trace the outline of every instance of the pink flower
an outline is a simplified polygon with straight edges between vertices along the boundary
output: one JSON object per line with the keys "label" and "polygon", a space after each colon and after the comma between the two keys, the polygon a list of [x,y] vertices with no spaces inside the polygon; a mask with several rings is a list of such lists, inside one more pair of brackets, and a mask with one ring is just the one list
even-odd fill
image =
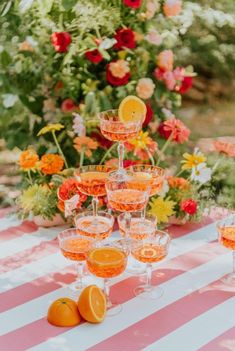
{"label": "pink flower", "polygon": [[158,11],[160,6],[156,1],[152,0],[147,0],[146,5],[146,18],[149,19],[153,18],[156,12],[157,11]]}
{"label": "pink flower", "polygon": [[150,99],[154,92],[155,85],[152,80],[153,79],[147,78],[140,78],[138,82],[136,87],[136,91],[138,96],[143,99]]}
{"label": "pink flower", "polygon": [[159,33],[154,29],[152,30],[146,35],[145,39],[151,44],[156,45],[160,45],[162,43],[162,39]]}
{"label": "pink flower", "polygon": [[185,126],[183,122],[178,119],[171,119],[160,123],[158,130],[159,133],[163,138],[168,139],[170,136],[174,142],[182,144],[188,140],[190,134],[190,130]]}
{"label": "pink flower", "polygon": [[114,62],[111,62],[109,65],[109,69],[112,75],[116,78],[123,78],[126,74],[130,72],[130,70],[128,62],[124,60],[121,59]]}
{"label": "pink flower", "polygon": [[174,75],[175,74],[171,71],[167,71],[165,72],[164,72],[163,76],[163,80],[167,88],[167,89],[171,90],[175,90],[174,89],[176,82]]}
{"label": "pink flower", "polygon": [[171,50],[165,50],[161,52],[160,52],[157,58],[157,63],[158,67],[165,71],[172,71],[173,69],[174,58],[173,53]]}
{"label": "pink flower", "polygon": [[182,1],[180,0],[166,0],[163,6],[163,14],[164,12],[165,16],[170,17],[179,15],[180,11],[181,13],[182,5]]}

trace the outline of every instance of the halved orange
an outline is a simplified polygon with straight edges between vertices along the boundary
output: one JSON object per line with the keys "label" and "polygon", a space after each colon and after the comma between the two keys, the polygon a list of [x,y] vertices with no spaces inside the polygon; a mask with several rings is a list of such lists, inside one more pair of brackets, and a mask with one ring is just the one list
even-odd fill
{"label": "halved orange", "polygon": [[63,297],[65,298],[60,298],[54,301],[50,306],[48,310],[47,317],[48,322],[53,325],[61,327],[71,327],[79,324],[81,320],[81,319],[76,302],[69,298]]}
{"label": "halved orange", "polygon": [[118,112],[118,116],[121,122],[125,123],[134,122],[140,122],[145,120],[147,110],[145,104],[142,100],[135,96],[129,95],[123,99],[119,106]]}
{"label": "halved orange", "polygon": [[125,259],[125,253],[120,250],[114,247],[100,247],[102,248],[97,248],[90,251],[89,256],[89,260],[95,261],[96,264],[103,265],[107,265],[105,264],[111,265],[121,263],[119,262]]}
{"label": "halved orange", "polygon": [[87,321],[91,323],[99,323],[103,321],[105,317],[106,313],[106,298],[104,294],[100,288],[95,285],[90,285],[85,288],[81,293],[79,299],[77,303],[79,311],[82,317]]}

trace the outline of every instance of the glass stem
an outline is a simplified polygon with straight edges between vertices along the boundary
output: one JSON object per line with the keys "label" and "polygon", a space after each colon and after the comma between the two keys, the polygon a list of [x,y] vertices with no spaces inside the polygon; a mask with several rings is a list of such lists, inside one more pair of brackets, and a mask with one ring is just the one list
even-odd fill
{"label": "glass stem", "polygon": [[104,278],[104,293],[106,297],[107,309],[108,309],[112,307],[112,303],[110,299],[110,291],[109,280],[106,278]]}
{"label": "glass stem", "polygon": [[146,285],[147,289],[149,289],[150,290],[152,286],[151,284],[152,276],[152,267],[150,263],[147,263],[146,268],[146,277],[147,275]]}
{"label": "glass stem", "polygon": [[123,142],[119,142],[118,146],[117,150],[118,149],[119,166],[119,170],[122,170],[123,168],[124,152],[124,144]]}
{"label": "glass stem", "polygon": [[141,218],[144,219],[145,219],[146,215],[146,206],[145,206],[141,213]]}
{"label": "glass stem", "polygon": [[125,237],[128,238],[129,238],[131,225],[131,214],[127,212],[125,214]]}
{"label": "glass stem", "polygon": [[81,289],[82,288],[82,284],[83,270],[83,262],[78,262],[77,265],[77,285],[78,289]]}
{"label": "glass stem", "polygon": [[233,268],[232,273],[235,278],[235,251],[234,249],[232,253],[233,257]]}
{"label": "glass stem", "polygon": [[99,202],[98,197],[93,197],[92,200],[92,206],[93,212],[93,216],[97,216],[98,210],[98,206]]}

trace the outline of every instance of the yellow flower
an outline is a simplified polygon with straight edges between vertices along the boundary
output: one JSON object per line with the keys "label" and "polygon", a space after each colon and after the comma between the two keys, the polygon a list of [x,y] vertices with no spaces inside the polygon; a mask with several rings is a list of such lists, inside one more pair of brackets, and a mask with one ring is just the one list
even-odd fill
{"label": "yellow flower", "polygon": [[149,213],[157,217],[157,222],[160,223],[164,223],[168,222],[168,218],[174,214],[174,207],[176,203],[168,198],[164,199],[161,197],[160,197],[153,199],[150,203],[150,207]]}
{"label": "yellow flower", "polygon": [[206,158],[204,154],[197,149],[199,148],[196,148],[193,154],[185,153],[184,152],[183,156],[185,160],[182,160],[181,163],[183,163],[182,168],[182,170],[192,169],[193,168],[198,166],[198,165],[206,162]]}
{"label": "yellow flower", "polygon": [[56,131],[58,131],[64,128],[64,126],[62,124],[58,123],[56,124],[49,124],[41,129],[38,133],[37,136],[39,136],[45,134],[49,132]]}

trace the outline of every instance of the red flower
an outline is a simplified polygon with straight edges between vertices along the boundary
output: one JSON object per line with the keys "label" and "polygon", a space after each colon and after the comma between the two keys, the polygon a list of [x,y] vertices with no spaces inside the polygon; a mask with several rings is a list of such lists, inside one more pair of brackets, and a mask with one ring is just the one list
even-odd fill
{"label": "red flower", "polygon": [[190,134],[190,130],[185,126],[183,122],[178,119],[173,118],[173,119],[168,120],[160,123],[158,130],[159,133],[163,138],[168,139],[171,135],[172,140],[178,143],[183,143],[187,141]]}
{"label": "red flower", "polygon": [[91,138],[96,140],[102,148],[107,149],[111,147],[113,143],[113,142],[105,138],[102,134],[97,131],[93,131],[90,135]]}
{"label": "red flower", "polygon": [[99,63],[103,60],[103,56],[101,54],[98,50],[99,49],[95,49],[91,51],[87,51],[85,54],[85,55],[87,59],[94,63]]}
{"label": "red flower", "polygon": [[142,163],[142,161],[127,160],[123,160],[123,164],[124,168],[125,168],[136,165]]}
{"label": "red flower", "polygon": [[146,103],[146,109],[147,107],[146,115],[145,119],[143,123],[143,127],[147,127],[148,125],[151,121],[153,117],[154,113],[154,112],[150,104],[151,103]]}
{"label": "red flower", "polygon": [[185,199],[187,200],[182,200],[180,204],[180,206],[181,210],[189,214],[190,215],[194,215],[197,211],[197,202],[192,199]]}
{"label": "red flower", "polygon": [[188,76],[184,77],[184,78],[178,91],[179,91],[180,94],[184,94],[191,88],[193,83],[193,78],[191,77],[187,77]]}
{"label": "red flower", "polygon": [[133,49],[136,47],[135,36],[133,31],[129,28],[120,28],[122,29],[118,29],[114,37],[117,41],[117,42],[114,46],[115,49],[128,48]]}
{"label": "red flower", "polygon": [[130,78],[130,72],[126,73],[122,78],[116,77],[113,76],[109,68],[109,64],[108,63],[106,70],[106,78],[108,82],[109,83],[114,86],[119,86],[126,85],[128,82]]}
{"label": "red flower", "polygon": [[76,108],[77,107],[72,99],[68,98],[69,99],[66,99],[62,102],[61,107],[62,112],[66,113],[73,112]]}
{"label": "red flower", "polygon": [[58,52],[62,53],[67,52],[67,49],[71,42],[71,37],[69,33],[67,32],[54,32],[51,36],[51,42],[54,47],[56,52]]}
{"label": "red flower", "polygon": [[125,5],[132,8],[139,8],[141,6],[141,2],[143,1],[140,0],[123,0],[124,5]]}
{"label": "red flower", "polygon": [[58,189],[58,199],[63,202],[72,198],[74,195],[78,194],[79,196],[79,202],[77,205],[77,207],[81,207],[82,203],[87,200],[87,196],[81,193],[78,189],[78,182],[73,178],[69,178],[64,181]]}

